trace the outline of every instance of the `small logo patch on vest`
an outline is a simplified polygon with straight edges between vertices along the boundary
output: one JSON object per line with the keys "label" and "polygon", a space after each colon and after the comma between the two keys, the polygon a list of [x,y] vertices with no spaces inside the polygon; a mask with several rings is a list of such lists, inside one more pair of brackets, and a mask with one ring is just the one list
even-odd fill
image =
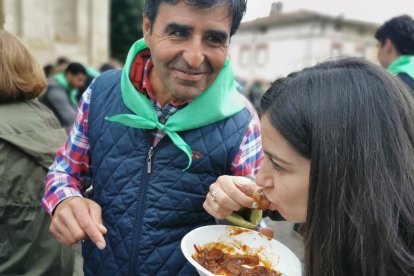
{"label": "small logo patch on vest", "polygon": [[192,151],[192,159],[194,160],[198,160],[202,158],[204,156],[200,153],[202,152],[196,151]]}

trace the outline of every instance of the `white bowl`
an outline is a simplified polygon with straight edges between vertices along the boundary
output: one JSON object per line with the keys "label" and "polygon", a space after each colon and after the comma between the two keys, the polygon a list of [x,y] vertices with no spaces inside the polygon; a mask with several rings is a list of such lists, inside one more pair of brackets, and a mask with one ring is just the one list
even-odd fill
{"label": "white bowl", "polygon": [[267,263],[271,263],[273,269],[287,276],[302,276],[302,264],[293,252],[281,243],[273,239],[271,239],[255,231],[235,226],[221,225],[211,225],[209,226],[199,227],[186,234],[181,241],[181,249],[184,255],[187,259],[197,270],[201,276],[213,276],[214,274],[210,272],[194,260],[192,256],[195,252],[194,244],[202,247],[206,243],[218,242],[233,245],[233,247],[242,244],[246,245],[250,248],[249,252],[254,252],[258,253],[260,259],[264,259]]}

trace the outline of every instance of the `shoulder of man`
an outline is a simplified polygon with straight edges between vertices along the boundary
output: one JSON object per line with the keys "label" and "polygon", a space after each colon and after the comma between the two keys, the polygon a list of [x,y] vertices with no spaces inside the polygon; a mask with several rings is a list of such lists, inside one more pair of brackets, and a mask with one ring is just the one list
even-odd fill
{"label": "shoulder of man", "polygon": [[407,74],[403,73],[400,73],[396,75],[411,89],[414,94],[414,79],[412,78]]}

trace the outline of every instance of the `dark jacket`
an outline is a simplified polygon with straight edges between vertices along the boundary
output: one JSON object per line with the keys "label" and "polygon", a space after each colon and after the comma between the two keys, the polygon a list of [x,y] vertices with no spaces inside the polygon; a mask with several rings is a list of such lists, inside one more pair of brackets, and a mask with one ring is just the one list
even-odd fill
{"label": "dark jacket", "polygon": [[71,104],[69,98],[69,92],[63,87],[52,77],[48,79],[48,85],[46,93],[40,98],[40,102],[47,106],[53,112],[60,122],[61,126],[65,127],[72,126],[75,120],[76,116],[76,110]]}
{"label": "dark jacket", "polygon": [[44,212],[41,206],[41,198],[44,192],[44,181],[48,168],[53,162],[56,149],[62,144],[66,137],[65,133],[51,111],[36,100],[29,100],[24,102],[6,103],[0,104],[0,255],[0,275],[72,275],[73,267],[73,253],[70,247],[61,246],[49,232],[50,216]]}
{"label": "dark jacket", "polygon": [[92,93],[89,117],[92,181],[93,189],[91,198],[102,207],[103,221],[108,230],[106,237],[107,247],[102,251],[98,250],[89,240],[85,241],[83,248],[85,275],[196,275],[196,272],[183,256],[180,247],[180,241],[185,234],[197,227],[215,223],[214,219],[202,207],[210,184],[214,182],[219,175],[230,174],[231,164],[238,151],[251,117],[250,113],[245,109],[231,117],[204,127],[179,133],[198,156],[187,171],[183,171],[188,161],[186,155],[173,144],[167,135],[152,151],[151,146],[151,131],[127,127],[121,124],[107,121],[103,117],[118,114],[131,113],[123,103],[120,90],[120,71],[106,73],[104,78],[98,78],[92,86]]}
{"label": "dark jacket", "polygon": [[412,78],[408,75],[404,73],[400,73],[396,75],[410,88],[413,93],[414,93],[414,79]]}

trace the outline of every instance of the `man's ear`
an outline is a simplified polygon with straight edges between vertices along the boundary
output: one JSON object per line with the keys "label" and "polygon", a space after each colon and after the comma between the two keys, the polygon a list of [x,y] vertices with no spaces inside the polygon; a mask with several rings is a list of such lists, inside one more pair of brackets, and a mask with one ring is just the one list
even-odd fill
{"label": "man's ear", "polygon": [[143,24],[142,28],[143,32],[143,36],[146,43],[148,45],[150,34],[151,36],[151,23],[148,17],[146,16],[144,16],[143,19]]}
{"label": "man's ear", "polygon": [[391,53],[395,51],[395,48],[393,42],[388,38],[386,39],[385,39],[383,47],[384,47],[384,49],[387,53]]}

